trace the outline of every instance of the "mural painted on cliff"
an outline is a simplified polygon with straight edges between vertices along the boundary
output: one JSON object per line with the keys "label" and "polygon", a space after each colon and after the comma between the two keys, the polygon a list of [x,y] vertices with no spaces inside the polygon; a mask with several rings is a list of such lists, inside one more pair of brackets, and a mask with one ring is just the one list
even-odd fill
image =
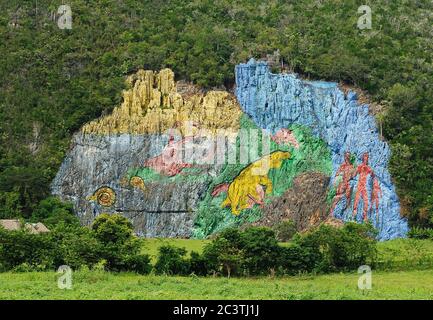
{"label": "mural painted on cliff", "polygon": [[[353,92],[346,96],[332,83],[302,81],[291,75],[271,75],[265,63],[252,61],[236,66],[236,97],[225,91],[200,92],[197,88],[174,82],[174,73],[168,69],[156,72],[142,70],[128,78],[129,89],[123,93],[124,101],[112,114],[88,123],[74,136],[72,147],[52,185],[53,194],[59,195],[62,199],[72,201],[82,223],[88,224],[101,212],[121,213],[131,219],[138,235],[150,237],[187,237],[204,238],[227,227],[293,217],[300,221],[299,231],[324,221],[334,223],[334,219],[364,221],[371,221],[379,230],[381,240],[404,236],[407,231],[407,222],[399,217],[399,204],[387,170],[389,150],[386,144],[379,139],[373,118],[369,115],[366,106],[358,106]],[[258,153],[254,154],[243,145],[241,132],[257,132]],[[304,185],[311,189],[314,181],[321,185],[328,185],[319,196],[299,191]],[[261,143],[270,134],[269,149],[265,150]],[[229,153],[234,155],[236,161],[230,158]],[[249,156],[241,160],[246,151]],[[264,168],[258,175],[256,169]]]}
{"label": "mural painted on cliff", "polygon": [[[356,93],[350,92],[346,95],[339,89],[336,83],[324,82],[304,81],[291,74],[272,74],[265,63],[251,60],[247,63],[236,66],[236,95],[243,110],[259,126],[273,132],[294,124],[304,125],[311,128],[313,135],[324,140],[330,149],[332,160],[332,171],[330,187],[336,186],[335,197],[331,206],[331,211],[334,216],[345,221],[355,220],[361,222],[368,219],[379,231],[379,238],[383,240],[406,236],[408,229],[407,221],[400,216],[400,205],[388,169],[390,150],[387,144],[380,139],[374,118],[369,113],[368,105],[359,105]],[[350,161],[349,157],[354,157],[354,163]]]}

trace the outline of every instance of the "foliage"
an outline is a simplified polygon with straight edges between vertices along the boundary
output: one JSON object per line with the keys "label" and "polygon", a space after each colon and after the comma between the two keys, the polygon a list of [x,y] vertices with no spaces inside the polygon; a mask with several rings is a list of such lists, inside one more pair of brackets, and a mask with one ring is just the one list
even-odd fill
{"label": "foliage", "polygon": [[273,229],[276,235],[277,240],[281,242],[286,242],[292,239],[292,238],[296,233],[297,232],[296,227],[293,221],[291,220],[285,220],[278,223],[273,226]]}
{"label": "foliage", "polygon": [[292,245],[283,248],[279,246],[272,230],[261,227],[255,227],[249,228],[242,232],[232,229],[222,233],[214,240],[204,248],[203,253],[211,265],[218,267],[216,271],[221,271],[225,274],[243,275],[244,273],[252,275],[265,274],[272,274],[278,271],[289,274],[306,271],[329,272],[341,270],[353,270],[374,258],[375,250],[374,232],[371,227],[367,227],[355,224],[349,224],[341,229],[327,226],[322,226],[316,230],[304,235],[297,235]]}
{"label": "foliage", "polygon": [[200,276],[205,276],[208,274],[209,266],[208,260],[202,255],[198,252],[192,251],[190,254],[190,258],[189,265],[191,274],[194,274]]}
{"label": "foliage", "polygon": [[133,235],[133,227],[131,222],[126,218],[117,214],[100,214],[94,221],[92,225],[92,230],[96,239],[100,242],[100,258],[105,259],[107,263],[107,269],[115,271],[130,270],[129,266],[135,269],[130,271],[136,271],[141,273],[150,271],[150,258],[146,255],[139,255],[141,248],[141,243],[138,238]]}
{"label": "foliage", "polygon": [[314,258],[309,261],[313,262],[312,266],[314,271],[323,272],[330,272],[344,270],[352,270],[356,269],[360,266],[374,261],[376,254],[376,241],[375,239],[376,233],[373,227],[369,224],[346,223],[342,228],[337,228],[325,225],[321,225],[316,229],[301,235],[297,235],[294,239],[294,243],[304,249],[309,251],[309,256]]}
{"label": "foliage", "polygon": [[126,218],[116,215],[109,216],[103,215],[96,219],[92,229],[80,226],[75,223],[69,224],[64,221],[55,224],[49,233],[33,234],[24,229],[20,231],[7,231],[0,227],[0,272],[13,269],[18,271],[47,270],[55,269],[62,265],[67,265],[76,270],[85,267],[89,268],[100,265],[102,261],[105,269],[113,271],[130,271],[145,274],[151,272],[150,256],[140,253],[141,243],[132,233],[132,226]]}
{"label": "foliage", "polygon": [[251,275],[267,274],[275,272],[278,266],[278,259],[281,254],[281,248],[278,244],[274,231],[265,227],[252,227],[245,230],[242,234],[242,241],[243,245],[242,249],[244,252],[244,267]]}
{"label": "foliage", "polygon": [[431,228],[424,228],[414,227],[409,231],[408,235],[410,238],[417,239],[429,239],[433,240],[433,229]]}
{"label": "foliage", "polygon": [[139,274],[148,274],[151,272],[152,268],[149,255],[145,254],[137,254],[133,255],[130,255],[125,258],[124,267],[120,270],[127,271],[131,271],[135,272]]}
{"label": "foliage", "polygon": [[189,264],[185,256],[187,252],[185,248],[180,248],[169,245],[164,245],[159,248],[158,260],[155,265],[155,270],[156,274],[160,274],[173,275],[175,274],[180,275],[185,275],[189,273]]}
{"label": "foliage", "polygon": [[104,245],[117,244],[124,244],[133,239],[133,227],[131,222],[127,218],[117,214],[112,214],[114,215],[104,213],[96,217],[92,224],[92,229],[95,233],[96,238]]}
{"label": "foliage", "polygon": [[64,223],[60,223],[50,230],[49,237],[53,245],[53,249],[51,253],[54,257],[54,267],[58,267],[62,265],[67,265],[76,270],[84,266],[91,267],[96,264],[102,259],[100,254],[102,250],[102,245],[95,237],[93,232],[89,228],[73,225],[69,225]]}
{"label": "foliage", "polygon": [[74,214],[72,204],[68,203],[61,202],[58,198],[54,197],[48,197],[40,202],[36,208],[33,212],[32,216],[31,221],[36,222],[41,222],[49,228],[54,226],[62,222],[69,225],[79,226],[79,221],[76,215]]}
{"label": "foliage", "polygon": [[53,244],[47,234],[33,235],[24,230],[20,231],[8,231],[0,227],[0,271],[7,271],[15,268],[19,271],[21,266],[22,266],[21,270],[27,271],[28,269],[39,270],[48,270],[52,268],[54,262],[52,253],[53,251]]}

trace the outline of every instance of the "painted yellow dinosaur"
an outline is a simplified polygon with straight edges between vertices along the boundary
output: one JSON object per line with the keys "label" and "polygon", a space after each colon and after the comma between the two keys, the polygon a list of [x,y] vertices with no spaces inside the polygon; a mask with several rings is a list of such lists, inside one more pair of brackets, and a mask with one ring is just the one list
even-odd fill
{"label": "painted yellow dinosaur", "polygon": [[[233,214],[237,215],[244,209],[250,208],[255,204],[263,204],[264,195],[272,193],[272,181],[269,179],[268,174],[270,169],[281,168],[282,160],[290,158],[290,152],[276,151],[252,163],[242,170],[238,176],[229,184],[227,183],[216,186],[212,192],[212,196],[215,196],[224,191],[227,191],[227,198],[222,202],[221,207],[230,206]],[[264,192],[263,187],[267,190]]]}

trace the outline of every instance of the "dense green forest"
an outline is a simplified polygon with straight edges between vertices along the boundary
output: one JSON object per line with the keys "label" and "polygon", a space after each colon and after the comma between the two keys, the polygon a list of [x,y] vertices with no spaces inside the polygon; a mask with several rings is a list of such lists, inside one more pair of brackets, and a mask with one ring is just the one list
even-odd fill
{"label": "dense green forest", "polygon": [[[166,0],[133,1],[129,0],[69,0],[72,11],[72,30],[58,28],[56,12],[62,1],[33,0],[10,0],[0,2],[0,218],[15,217],[30,218],[42,200],[49,195],[49,186],[67,150],[71,135],[86,122],[108,112],[120,102],[125,76],[140,68],[157,69],[171,67],[178,78],[191,81],[206,88],[221,87],[232,88],[234,81],[234,65],[251,57],[260,58],[279,50],[281,60],[287,69],[298,73],[307,78],[331,80],[353,85],[366,91],[371,99],[383,107],[377,115],[385,137],[392,146],[391,172],[396,182],[404,213],[414,226],[433,227],[433,2],[429,0],[381,0],[374,1],[334,0],[270,0],[266,1],[244,0]],[[372,10],[372,29],[360,30],[357,26],[359,5],[369,5]]]}

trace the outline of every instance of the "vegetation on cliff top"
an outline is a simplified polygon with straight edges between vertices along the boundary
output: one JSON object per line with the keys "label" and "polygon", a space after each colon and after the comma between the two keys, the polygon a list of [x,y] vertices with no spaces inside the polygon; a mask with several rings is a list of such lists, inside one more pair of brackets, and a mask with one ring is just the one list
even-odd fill
{"label": "vegetation on cliff top", "polygon": [[[70,0],[73,17],[72,30],[60,30],[50,16],[61,3],[57,1],[41,0],[36,2],[12,0],[0,4],[0,125],[0,217],[30,217],[40,201],[49,194],[49,184],[64,157],[72,134],[86,122],[108,112],[120,103],[125,75],[140,68],[157,70],[166,67],[172,68],[178,77],[208,88],[233,85],[234,65],[251,57],[259,58],[278,50],[286,68],[312,78],[347,82],[366,90],[372,98],[386,107],[380,118],[385,136],[391,143],[393,154],[390,166],[391,172],[396,181],[403,208],[413,224],[433,227],[433,66],[432,17],[433,5],[430,0],[368,1],[311,0],[295,1],[264,1],[260,4],[252,0],[189,1],[183,0],[159,1],[98,1]],[[366,4],[372,8],[373,25],[371,30],[360,30],[356,27],[358,6]]]}

